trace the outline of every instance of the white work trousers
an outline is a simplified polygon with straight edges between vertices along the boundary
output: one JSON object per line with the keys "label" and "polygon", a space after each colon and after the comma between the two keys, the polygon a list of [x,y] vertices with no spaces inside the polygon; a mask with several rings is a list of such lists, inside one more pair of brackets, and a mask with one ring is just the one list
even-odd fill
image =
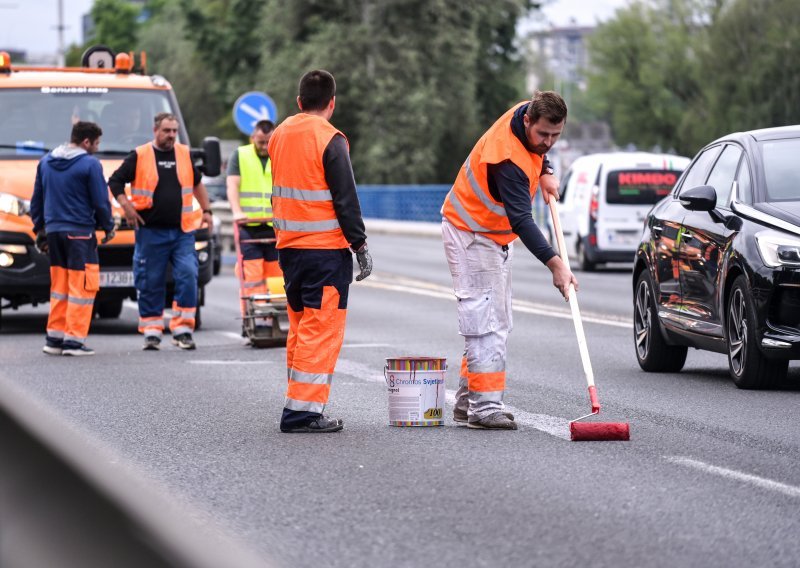
{"label": "white work trousers", "polygon": [[511,272],[513,252],[513,245],[509,244],[506,250],[500,245],[480,234],[460,230],[443,218],[442,231],[445,254],[450,268],[457,302],[459,333],[465,337],[465,348],[456,400],[456,410],[467,411],[468,421],[475,421],[505,409],[503,399],[505,387],[506,355],[508,335],[513,327],[511,297]]}

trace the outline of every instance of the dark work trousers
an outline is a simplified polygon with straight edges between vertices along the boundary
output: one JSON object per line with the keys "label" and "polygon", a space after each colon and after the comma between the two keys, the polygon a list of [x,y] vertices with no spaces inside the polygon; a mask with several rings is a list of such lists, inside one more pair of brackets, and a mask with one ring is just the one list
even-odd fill
{"label": "dark work trousers", "polygon": [[329,396],[332,378],[344,335],[349,286],[353,278],[353,266],[352,255],[348,249],[328,250],[286,248],[279,250],[280,267],[283,271],[288,304],[290,328],[287,340],[287,359],[288,387],[281,423],[282,429],[305,425],[322,415]]}

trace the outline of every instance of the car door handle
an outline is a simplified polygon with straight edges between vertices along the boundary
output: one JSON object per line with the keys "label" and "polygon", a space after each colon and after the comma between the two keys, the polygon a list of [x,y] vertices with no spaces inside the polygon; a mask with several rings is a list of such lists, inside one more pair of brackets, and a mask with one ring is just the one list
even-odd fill
{"label": "car door handle", "polygon": [[658,225],[653,225],[651,228],[651,232],[653,233],[655,237],[660,237],[663,230],[663,227]]}

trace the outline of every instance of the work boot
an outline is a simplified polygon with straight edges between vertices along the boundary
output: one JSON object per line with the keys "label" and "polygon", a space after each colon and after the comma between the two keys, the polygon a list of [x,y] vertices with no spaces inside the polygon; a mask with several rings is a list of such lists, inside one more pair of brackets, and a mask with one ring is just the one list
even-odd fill
{"label": "work boot", "polygon": [[143,350],[150,351],[155,351],[159,350],[160,345],[161,341],[160,337],[151,335],[152,336],[145,336],[144,341]]}
{"label": "work boot", "polygon": [[188,350],[192,350],[196,349],[196,345],[190,333],[185,333],[172,337],[172,344],[177,346],[181,349]]}
{"label": "work boot", "polygon": [[52,355],[61,355],[63,348],[63,339],[47,337],[46,340],[46,344],[43,348],[42,351],[47,354]]}
{"label": "work boot", "polygon": [[468,422],[468,427],[475,429],[498,429],[517,430],[517,425],[510,413],[498,411],[482,419]]}
{"label": "work boot", "polygon": [[71,341],[64,341],[62,348],[62,356],[88,356],[95,355],[95,351],[83,344],[77,342]]}
{"label": "work boot", "polygon": [[340,419],[335,419],[324,416],[318,418],[305,425],[287,428],[281,427],[281,431],[285,433],[323,433],[336,432],[343,429],[343,421]]}

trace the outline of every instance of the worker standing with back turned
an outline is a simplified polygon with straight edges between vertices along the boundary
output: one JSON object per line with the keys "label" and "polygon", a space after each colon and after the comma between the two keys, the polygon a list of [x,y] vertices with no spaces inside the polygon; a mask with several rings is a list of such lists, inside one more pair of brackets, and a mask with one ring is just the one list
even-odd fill
{"label": "worker standing with back turned", "polygon": [[514,240],[519,237],[523,243],[552,273],[553,283],[567,300],[570,283],[578,287],[576,278],[546,240],[533,219],[531,204],[537,188],[541,186],[545,201],[558,198],[558,181],[543,157],[558,139],[565,125],[567,113],[566,103],[557,93],[537,91],[530,102],[519,103],[502,115],[478,141],[462,166],[442,208],[442,231],[444,246],[458,303],[459,332],[466,339],[454,412],[454,421],[467,423],[469,428],[517,430],[517,425],[512,414],[505,411],[503,399],[505,389],[507,337],[512,328],[511,273]]}
{"label": "worker standing with back turned", "polygon": [[114,224],[107,187],[100,162],[93,155],[98,149],[103,130],[95,123],[78,121],[73,125],[69,143],[60,146],[45,156],[38,165],[30,209],[37,248],[50,256],[50,307],[44,353],[52,355],[78,356],[94,355],[94,351],[85,345],[92,318],[94,300],[99,288],[99,263],[95,230],[98,225],[106,231],[103,244],[114,238]]}
{"label": "worker standing with back turned", "polygon": [[[139,310],[139,330],[144,336],[144,350],[158,350],[163,332],[167,265],[171,262],[175,289],[170,326],[173,344],[181,349],[192,350],[196,348],[193,336],[198,296],[198,262],[195,250],[195,232],[204,220],[211,227],[212,221],[208,195],[201,181],[201,174],[192,161],[189,147],[177,141],[179,125],[176,115],[160,113],[154,117],[154,140],[139,146],[129,154],[109,179],[109,187],[122,208],[128,223],[136,229],[133,271]],[[124,186],[131,182],[131,198],[126,197]],[[197,198],[201,209],[194,208],[193,196]]]}
{"label": "worker standing with back turned", "polygon": [[290,327],[287,339],[287,362],[288,386],[280,427],[282,432],[327,433],[343,429],[343,421],[323,415],[329,396],[333,372],[344,337],[348,292],[353,276],[352,249],[356,254],[360,270],[356,280],[365,279],[372,271],[372,260],[367,248],[366,235],[349,155],[349,145],[344,135],[329,123],[335,107],[335,79],[328,71],[317,70],[306,73],[300,80],[297,101],[300,111],[277,127],[267,146],[273,163],[273,211],[280,265],[284,275]]}
{"label": "worker standing with back turned", "polygon": [[[257,219],[257,222],[242,224],[237,227],[242,259],[242,266],[238,266],[245,291],[248,295],[257,295],[266,294],[268,290],[267,278],[282,277],[275,243],[247,242],[256,240],[275,239],[274,222],[263,220],[273,216],[271,199],[273,183],[272,178],[272,166],[268,151],[268,143],[275,127],[274,123],[268,120],[260,120],[255,124],[251,137],[251,144],[237,148],[231,156],[228,162],[226,182],[228,199],[235,222],[246,219]],[[245,316],[245,303],[243,299],[240,303],[241,315]],[[243,320],[241,335],[245,336],[245,324]]]}

